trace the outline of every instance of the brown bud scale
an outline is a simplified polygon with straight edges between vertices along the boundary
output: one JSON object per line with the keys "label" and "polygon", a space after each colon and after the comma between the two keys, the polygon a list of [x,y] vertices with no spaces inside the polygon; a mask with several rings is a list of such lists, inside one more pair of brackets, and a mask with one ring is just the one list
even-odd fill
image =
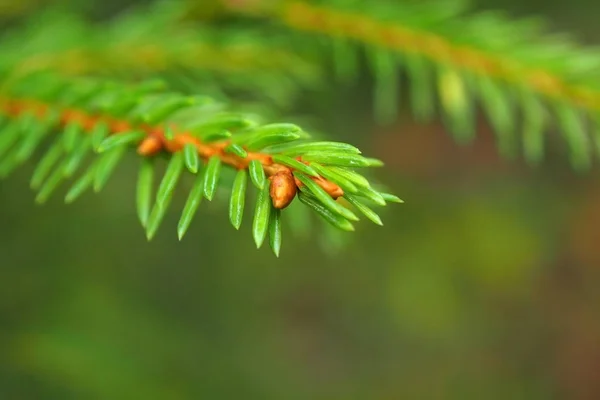
{"label": "brown bud scale", "polygon": [[270,177],[270,197],[271,197],[273,206],[277,209],[282,209],[288,206],[293,200],[297,192],[297,186],[291,172],[287,171],[282,171],[275,174]]}
{"label": "brown bud scale", "polygon": [[138,154],[145,156],[149,156],[153,155],[157,153],[162,149],[162,145],[161,140],[154,136],[149,136],[143,140],[137,148]]}

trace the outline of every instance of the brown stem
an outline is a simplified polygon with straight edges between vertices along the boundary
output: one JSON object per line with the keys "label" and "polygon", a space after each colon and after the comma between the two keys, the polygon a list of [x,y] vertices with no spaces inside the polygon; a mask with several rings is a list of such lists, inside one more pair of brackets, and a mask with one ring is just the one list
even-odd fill
{"label": "brown stem", "polygon": [[[284,208],[293,200],[298,188],[302,185],[299,181],[291,179],[273,179],[274,176],[292,176],[294,169],[281,164],[274,163],[270,155],[257,152],[248,152],[247,157],[243,158],[225,151],[229,141],[223,141],[212,143],[205,143],[195,136],[188,132],[178,132],[175,126],[170,127],[174,130],[173,140],[168,140],[165,136],[165,128],[160,126],[144,125],[135,126],[127,121],[117,119],[107,116],[96,116],[77,109],[66,109],[61,111],[59,120],[62,127],[69,123],[78,122],[87,132],[92,131],[99,122],[106,123],[111,134],[125,133],[134,130],[143,130],[148,136],[138,145],[137,152],[143,156],[151,156],[161,151],[176,152],[181,150],[186,144],[194,144],[201,158],[206,161],[211,157],[218,156],[222,162],[239,170],[248,168],[250,161],[255,160],[260,161],[272,184],[276,182],[277,190],[270,190],[275,208]],[[14,99],[0,99],[0,109],[9,116],[16,117],[24,113],[29,112],[41,119],[47,114],[50,105],[32,100]],[[313,177],[311,178],[335,199],[343,195],[343,190],[337,185],[321,177]]]}
{"label": "brown stem", "polygon": [[391,49],[420,55],[439,63],[451,63],[460,68],[485,76],[491,76],[514,83],[524,83],[537,92],[550,97],[566,99],[582,107],[593,110],[600,110],[600,92],[580,85],[572,84],[544,69],[528,67],[508,58],[503,58],[475,49],[454,44],[442,36],[435,34],[377,21],[371,17],[308,4],[301,1],[290,1],[283,9],[280,17],[283,22],[294,28],[355,39],[364,43],[371,43]]}

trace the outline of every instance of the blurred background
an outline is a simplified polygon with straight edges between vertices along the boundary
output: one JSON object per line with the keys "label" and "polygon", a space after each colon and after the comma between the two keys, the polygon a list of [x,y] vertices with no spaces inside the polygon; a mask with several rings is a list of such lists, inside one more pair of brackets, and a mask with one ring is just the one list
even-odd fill
{"label": "blurred background", "polygon": [[[482,120],[475,143],[464,147],[456,144],[440,123],[418,124],[405,109],[397,123],[382,128],[373,122],[368,76],[360,84],[340,89],[306,110],[335,139],[357,144],[364,152],[387,162],[376,175],[407,203],[385,208],[383,228],[361,223],[346,247],[335,253],[317,230],[307,239],[285,237],[280,260],[267,249],[255,250],[247,219],[238,233],[227,222],[227,202],[204,202],[186,238],[180,243],[174,233],[179,214],[171,211],[154,241],[148,243],[135,215],[134,189],[136,160],[132,153],[100,195],[87,195],[69,207],[57,196],[43,207],[36,206],[28,184],[34,164],[29,164],[0,184],[0,399],[201,399],[600,399],[600,174],[597,168],[586,174],[573,173],[560,142],[550,147],[543,167],[530,169],[519,159],[509,160],[498,157],[494,135]],[[478,0],[477,9],[501,8],[515,15],[546,16],[553,30],[572,32],[586,44],[600,43],[597,19],[600,3],[590,0],[564,2],[501,0]],[[94,7],[119,10],[119,0],[95,3]]]}

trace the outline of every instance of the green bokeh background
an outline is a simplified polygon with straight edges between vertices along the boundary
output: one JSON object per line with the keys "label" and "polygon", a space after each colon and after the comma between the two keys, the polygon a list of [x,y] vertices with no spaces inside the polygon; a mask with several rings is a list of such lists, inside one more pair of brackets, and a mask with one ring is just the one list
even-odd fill
{"label": "green bokeh background", "polygon": [[[439,124],[417,124],[406,110],[392,127],[376,127],[370,107],[369,82],[329,94],[315,118],[338,139],[358,144],[364,151],[388,164],[376,175],[407,203],[386,208],[383,228],[361,223],[345,250],[334,254],[317,231],[309,240],[284,237],[282,256],[277,260],[267,249],[255,250],[247,220],[239,233],[228,224],[226,202],[204,203],[184,242],[176,240],[177,213],[170,213],[156,238],[148,244],[134,214],[135,155],[131,155],[101,194],[87,196],[67,207],[58,195],[44,207],[35,206],[28,182],[34,164],[28,164],[0,185],[0,399],[577,399],[600,399],[600,175],[597,168],[583,175],[571,172],[562,142],[552,141],[543,168],[527,168],[520,159],[508,160],[497,157],[493,135],[482,121],[476,143],[458,147]],[[597,19],[600,3],[588,0],[566,2],[479,0],[478,8],[502,8],[514,14],[547,16],[552,30],[569,30],[588,43],[600,43]],[[116,0],[97,7],[119,7]],[[185,197],[179,196],[175,203],[181,206]]]}

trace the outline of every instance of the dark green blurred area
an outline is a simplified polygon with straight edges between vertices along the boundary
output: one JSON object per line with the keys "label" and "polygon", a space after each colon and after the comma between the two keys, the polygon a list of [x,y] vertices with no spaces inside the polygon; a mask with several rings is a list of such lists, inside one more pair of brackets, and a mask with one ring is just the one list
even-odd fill
{"label": "dark green blurred area", "polygon": [[[521,161],[498,158],[493,135],[483,122],[475,145],[458,147],[440,125],[418,125],[407,111],[396,125],[384,128],[373,125],[368,86],[333,93],[330,107],[321,109],[316,119],[339,139],[356,144],[388,165],[377,173],[407,204],[386,208],[383,228],[361,223],[346,249],[335,255],[325,249],[318,230],[307,241],[285,236],[281,259],[274,258],[268,249],[255,250],[247,220],[239,233],[227,223],[227,201],[205,202],[183,243],[176,239],[177,212],[170,213],[154,242],[148,243],[136,219],[134,201],[136,157],[132,154],[100,195],[86,195],[73,205],[65,206],[60,195],[43,207],[35,206],[28,185],[33,163],[0,184],[0,399],[286,399],[600,399],[600,227],[600,182],[597,168],[583,176],[573,173],[559,141],[551,145],[543,168],[527,168]],[[560,3],[479,0],[477,5],[548,16],[554,28],[567,29],[591,44],[600,42],[597,20],[600,4],[589,0]],[[105,5],[114,8],[117,0]]]}

